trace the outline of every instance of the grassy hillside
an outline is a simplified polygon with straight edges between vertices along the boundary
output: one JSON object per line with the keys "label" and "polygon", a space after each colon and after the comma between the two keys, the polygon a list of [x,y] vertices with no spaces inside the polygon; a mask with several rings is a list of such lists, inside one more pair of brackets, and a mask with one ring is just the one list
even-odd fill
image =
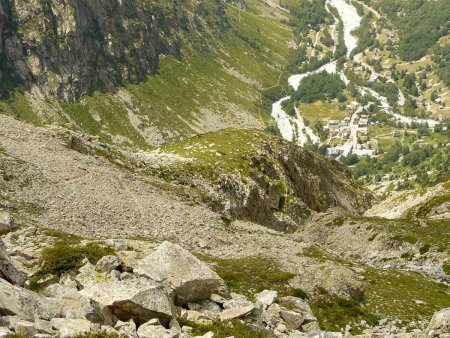
{"label": "grassy hillside", "polygon": [[227,4],[225,15],[229,27],[225,29],[203,31],[201,35],[196,32],[186,32],[182,37],[183,44],[180,58],[161,56],[158,73],[137,84],[124,84],[114,93],[95,91],[92,95],[82,97],[79,102],[68,104],[53,99],[27,94],[16,88],[11,94],[9,99],[0,100],[0,113],[13,115],[23,120],[40,124],[58,121],[98,136],[104,141],[144,147],[202,132],[215,130],[227,127],[249,127],[263,129],[270,124],[270,102],[260,93],[264,90],[278,85],[289,53],[288,45],[294,38],[292,30],[282,23],[285,13],[280,9],[261,4],[257,1],[249,1],[249,10],[245,11]]}

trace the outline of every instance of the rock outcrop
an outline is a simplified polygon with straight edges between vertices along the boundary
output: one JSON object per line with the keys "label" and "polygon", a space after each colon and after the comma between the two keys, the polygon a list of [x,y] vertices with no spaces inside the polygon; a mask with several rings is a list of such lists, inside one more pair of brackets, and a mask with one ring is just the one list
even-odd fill
{"label": "rock outcrop", "polygon": [[17,269],[11,261],[5,249],[4,244],[0,237],[0,279],[4,279],[16,285],[23,286],[26,280],[25,276],[22,272]]}
{"label": "rock outcrop", "polygon": [[71,102],[95,90],[112,91],[118,85],[128,82],[135,83],[144,79],[148,75],[157,72],[159,55],[164,54],[180,56],[181,38],[182,32],[205,30],[208,25],[207,16],[211,22],[220,22],[223,11],[221,2],[208,2],[207,6],[202,2],[187,1],[182,3],[171,1],[160,6],[158,2],[125,0],[121,1],[96,0],[68,1],[64,2],[51,0],[43,2],[28,0],[0,1],[0,78],[15,79],[27,85],[37,84],[45,94]]}

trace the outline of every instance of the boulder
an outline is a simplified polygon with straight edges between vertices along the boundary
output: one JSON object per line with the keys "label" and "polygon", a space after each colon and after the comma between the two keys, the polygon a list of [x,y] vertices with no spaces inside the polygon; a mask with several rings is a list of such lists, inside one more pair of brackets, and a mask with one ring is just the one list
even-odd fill
{"label": "boulder", "polygon": [[0,327],[0,338],[4,338],[13,334],[13,333],[9,328],[5,327]]}
{"label": "boulder", "polygon": [[4,211],[0,211],[0,235],[4,234],[15,229],[17,226],[17,225],[13,217],[8,213]]}
{"label": "boulder", "polygon": [[136,337],[136,334],[137,328],[135,323],[132,319],[128,322],[119,321],[115,324],[114,329],[117,330],[120,336],[132,337]]}
{"label": "boulder", "polygon": [[145,277],[154,281],[163,283],[174,290],[174,300],[176,304],[181,305],[190,302],[198,302],[204,300],[209,299],[213,293],[222,293],[226,292],[226,287],[222,279],[204,263],[187,251],[178,245],[167,242],[164,242],[152,253],[144,258],[133,271],[136,275]]}
{"label": "boulder", "polygon": [[139,327],[138,331],[137,331],[139,338],[174,338],[179,337],[179,333],[169,330],[162,326],[145,323]]}
{"label": "boulder", "polygon": [[222,321],[223,321],[240,318],[244,317],[252,313],[255,308],[252,304],[249,306],[237,307],[224,310],[219,316]]}
{"label": "boulder", "polygon": [[277,302],[286,308],[287,308],[291,310],[302,314],[306,323],[315,321],[317,320],[314,315],[307,301],[304,300],[300,298],[291,296],[287,296],[285,297],[281,297]]}
{"label": "boulder", "polygon": [[434,335],[439,335],[443,334],[450,333],[450,307],[441,310],[435,313],[432,318],[428,326],[427,330],[431,336]]}
{"label": "boulder", "polygon": [[175,310],[173,304],[168,295],[167,291],[163,286],[159,284],[144,278],[140,278],[135,280],[129,280],[113,282],[106,282],[91,285],[80,291],[81,295],[98,303],[102,309],[108,309],[119,319],[123,321],[128,321],[132,318],[138,325],[144,323],[153,318],[158,318],[163,325],[167,326],[174,316]]}
{"label": "boulder", "polygon": [[295,330],[301,327],[301,326],[304,322],[305,318],[302,314],[297,312],[284,309],[281,309],[280,313],[282,318],[286,324],[285,324],[287,328],[291,330]]}
{"label": "boulder", "polygon": [[273,291],[265,290],[255,295],[256,302],[257,306],[261,305],[263,310],[265,310],[266,309],[276,301],[278,294],[276,291]]}
{"label": "boulder", "polygon": [[33,322],[21,320],[13,320],[15,321],[11,321],[11,326],[16,334],[19,335],[27,337],[31,337],[38,333],[38,331]]}
{"label": "boulder", "polygon": [[97,263],[95,267],[95,271],[103,273],[109,273],[117,268],[121,265],[121,260],[117,257],[112,255],[108,255],[101,258]]}
{"label": "boulder", "polygon": [[59,338],[70,338],[75,336],[75,335],[91,331],[91,324],[88,320],[80,319],[55,318],[54,318],[50,322],[53,328],[59,331]]}
{"label": "boulder", "polygon": [[108,308],[102,309],[99,304],[81,295],[76,288],[61,284],[54,284],[46,288],[45,294],[55,299],[57,303],[57,306],[61,316],[72,319],[86,319],[94,323],[99,323],[108,325],[112,325],[114,321],[112,313]]}
{"label": "boulder", "polygon": [[25,284],[26,280],[25,274],[18,270],[11,261],[5,249],[4,244],[0,237],[0,279],[4,279],[15,285],[22,286]]}
{"label": "boulder", "polygon": [[21,317],[26,320],[33,320],[37,318],[49,320],[54,316],[48,300],[38,294],[22,288],[12,285],[6,281],[0,279],[0,315],[16,315]]}

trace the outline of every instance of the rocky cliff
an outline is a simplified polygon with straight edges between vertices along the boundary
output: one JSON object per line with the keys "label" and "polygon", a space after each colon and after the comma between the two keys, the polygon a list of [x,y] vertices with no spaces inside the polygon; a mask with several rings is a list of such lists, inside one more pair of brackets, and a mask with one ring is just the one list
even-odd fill
{"label": "rocky cliff", "polygon": [[370,206],[372,197],[370,193],[360,188],[354,181],[348,169],[337,161],[309,152],[291,143],[255,130],[234,130],[231,129],[197,136],[188,140],[168,145],[149,153],[139,153],[136,158],[143,163],[140,167],[162,176],[199,189],[207,198],[212,209],[225,215],[231,219],[238,219],[252,221],[280,231],[293,232],[315,212],[324,212],[331,208],[337,207],[350,213],[361,214]]}
{"label": "rocky cliff", "polygon": [[1,0],[0,7],[0,80],[15,80],[27,86],[37,85],[48,96],[60,98],[67,102],[72,102],[95,90],[113,91],[117,85],[128,83],[136,83],[158,70],[159,55],[166,54],[180,57],[181,35],[205,30],[212,26],[218,28],[226,24],[222,17],[224,9],[219,1],[186,1],[181,3],[176,1],[109,1],[73,0],[67,1]]}

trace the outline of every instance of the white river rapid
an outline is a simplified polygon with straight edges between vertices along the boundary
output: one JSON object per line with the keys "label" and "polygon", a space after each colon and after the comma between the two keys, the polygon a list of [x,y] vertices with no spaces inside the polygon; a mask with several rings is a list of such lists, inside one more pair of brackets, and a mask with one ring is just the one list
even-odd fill
{"label": "white river rapid", "polygon": [[[272,116],[276,119],[278,127],[283,138],[287,140],[292,141],[302,146],[310,140],[313,143],[319,143],[320,139],[309,126],[306,126],[300,111],[296,107],[295,112],[295,116],[290,116],[283,110],[282,103],[290,99],[290,95],[274,103],[272,109]],[[343,0],[326,0],[326,6],[330,5],[337,9],[343,23],[344,37],[344,41],[347,48],[347,58],[357,46],[357,38],[350,33],[359,26],[362,18],[358,14],[355,7]],[[386,98],[380,95],[373,90],[365,87],[360,87],[359,90],[362,95],[369,93],[380,101],[382,109],[388,114],[394,116],[397,120],[410,125],[412,121],[421,124],[427,123],[431,128],[439,122],[429,119],[416,119],[394,113]],[[325,71],[330,74],[336,73],[336,61],[332,61],[315,70],[301,74],[292,75],[288,80],[289,85],[295,90],[297,90],[302,80],[308,76],[320,72]],[[341,71],[339,74],[344,83],[349,84],[348,80]],[[402,94],[399,97],[400,105],[404,105],[404,98]]]}

